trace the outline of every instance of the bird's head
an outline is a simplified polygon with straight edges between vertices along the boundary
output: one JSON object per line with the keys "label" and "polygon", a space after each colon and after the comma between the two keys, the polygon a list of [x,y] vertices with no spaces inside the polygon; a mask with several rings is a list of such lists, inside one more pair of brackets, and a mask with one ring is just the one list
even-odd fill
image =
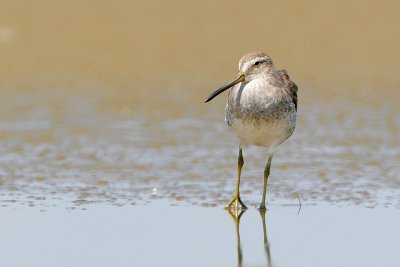
{"label": "bird's head", "polygon": [[239,69],[240,73],[243,73],[245,77],[245,81],[249,82],[250,81],[260,76],[266,75],[270,71],[275,69],[271,58],[266,54],[262,52],[254,52],[243,55],[239,62]]}
{"label": "bird's head", "polygon": [[210,96],[206,98],[204,102],[208,102],[221,93],[239,83],[244,82],[249,82],[252,80],[264,75],[267,75],[270,71],[275,69],[272,61],[270,57],[266,54],[262,52],[252,52],[246,54],[240,59],[239,64],[239,72],[236,79],[230,83],[225,85],[213,92]]}

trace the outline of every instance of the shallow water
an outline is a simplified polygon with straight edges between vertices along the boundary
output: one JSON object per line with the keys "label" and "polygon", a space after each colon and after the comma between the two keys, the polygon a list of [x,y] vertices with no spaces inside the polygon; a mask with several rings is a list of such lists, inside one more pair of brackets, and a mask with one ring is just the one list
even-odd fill
{"label": "shallow water", "polygon": [[[88,1],[76,3],[43,0],[33,2],[3,1],[0,5],[0,215],[2,219],[0,250],[6,254],[0,260],[6,266],[228,266],[293,266],[398,266],[395,249],[399,247],[398,216],[400,205],[400,79],[398,2],[388,1],[382,3],[337,1],[329,3],[305,1],[301,4],[260,1],[231,3],[210,1],[188,4],[184,1],[135,3],[130,1]],[[241,218],[240,229],[241,245],[239,250],[234,220],[222,209],[232,196],[236,181],[238,142],[223,121],[226,93],[205,105],[202,100],[212,91],[235,76],[240,55],[253,50],[265,50],[273,59],[278,68],[285,68],[299,87],[298,123],[294,135],[277,149],[274,155],[268,190],[266,223],[270,247],[266,251],[261,217],[255,209],[261,199],[262,177],[267,155],[263,148],[244,148],[245,163],[241,188],[242,198],[250,208]],[[297,216],[300,198],[303,207]]]}
{"label": "shallow water", "polygon": [[0,248],[2,252],[1,263],[5,266],[153,266],[344,266],[396,266],[400,264],[398,253],[400,231],[397,226],[400,219],[399,213],[389,208],[336,207],[329,205],[303,206],[299,214],[296,206],[284,206],[274,205],[264,216],[257,211],[252,209],[242,214],[238,223],[223,209],[188,206],[171,207],[169,202],[156,201],[149,205],[116,207],[104,205],[92,205],[84,210],[53,207],[41,212],[35,208],[1,209],[0,214],[2,220]]}

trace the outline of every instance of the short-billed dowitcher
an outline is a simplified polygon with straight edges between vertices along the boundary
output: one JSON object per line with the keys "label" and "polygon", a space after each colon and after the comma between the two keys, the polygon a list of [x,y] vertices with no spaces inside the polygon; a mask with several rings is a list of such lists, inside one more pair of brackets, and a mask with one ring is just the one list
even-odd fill
{"label": "short-billed dowitcher", "polygon": [[260,52],[253,52],[245,55],[239,60],[239,72],[237,78],[232,82],[218,89],[204,100],[208,102],[221,93],[230,88],[232,88],[229,93],[225,111],[225,121],[233,132],[238,136],[240,141],[238,163],[238,178],[234,197],[229,203],[227,207],[230,210],[245,209],[246,207],[240,197],[240,185],[241,171],[244,163],[242,151],[243,146],[252,145],[266,147],[268,150],[268,160],[264,172],[264,183],[262,200],[259,209],[266,210],[265,201],[266,197],[267,185],[274,148],[289,138],[294,131],[296,124],[297,102],[297,95],[298,87],[289,77],[285,70],[276,70],[271,59],[267,54]]}

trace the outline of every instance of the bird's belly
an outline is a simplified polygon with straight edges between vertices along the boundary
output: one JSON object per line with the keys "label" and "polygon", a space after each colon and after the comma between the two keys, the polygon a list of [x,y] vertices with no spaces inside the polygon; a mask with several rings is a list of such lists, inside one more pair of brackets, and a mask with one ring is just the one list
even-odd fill
{"label": "bird's belly", "polygon": [[275,147],[289,138],[294,131],[296,123],[296,112],[292,112],[290,113],[281,114],[281,116],[268,116],[264,118],[258,118],[258,119],[242,117],[235,118],[230,126],[231,130],[239,137],[242,146],[253,145],[267,147]]}

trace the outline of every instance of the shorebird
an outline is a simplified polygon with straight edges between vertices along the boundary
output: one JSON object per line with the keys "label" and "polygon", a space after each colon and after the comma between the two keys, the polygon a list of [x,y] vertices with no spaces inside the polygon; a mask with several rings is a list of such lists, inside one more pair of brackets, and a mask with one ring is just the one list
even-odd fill
{"label": "shorebird", "polygon": [[259,209],[266,210],[265,202],[267,189],[267,185],[274,149],[286,140],[293,134],[296,124],[297,102],[297,96],[298,86],[290,79],[286,70],[279,70],[275,69],[272,59],[266,54],[262,52],[253,52],[244,55],[239,62],[239,72],[236,79],[230,83],[223,86],[212,93],[204,102],[208,102],[226,90],[232,88],[229,93],[225,111],[225,121],[233,132],[237,135],[240,141],[239,147],[238,166],[238,175],[235,193],[233,199],[228,203],[227,210],[247,209],[240,197],[240,184],[241,172],[244,162],[242,148],[251,145],[266,147],[268,151],[268,159],[264,171],[264,183],[262,199]]}

